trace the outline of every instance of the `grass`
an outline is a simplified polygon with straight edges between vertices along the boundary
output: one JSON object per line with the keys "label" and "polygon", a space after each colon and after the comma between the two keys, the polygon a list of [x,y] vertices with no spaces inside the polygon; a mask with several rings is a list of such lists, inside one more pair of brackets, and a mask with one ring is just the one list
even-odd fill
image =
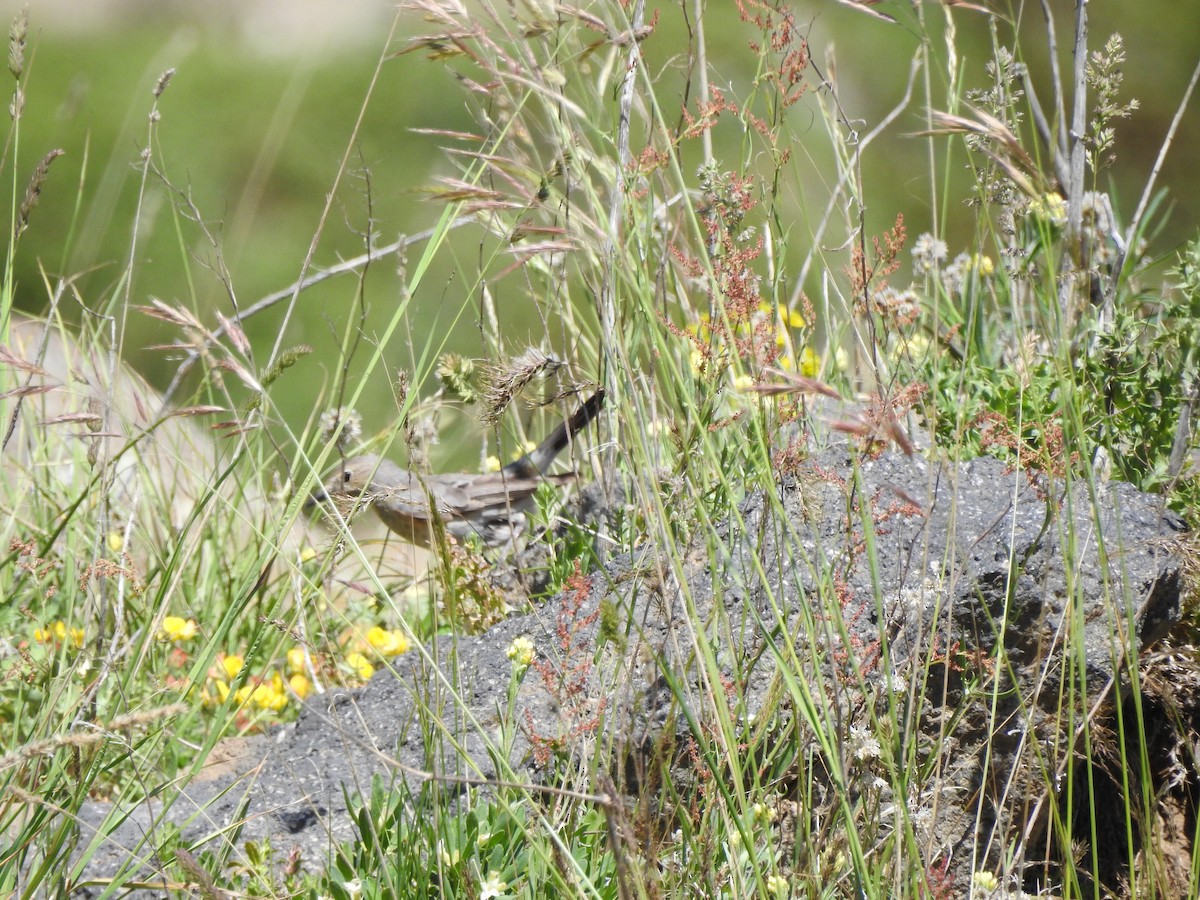
{"label": "grass", "polygon": [[[668,46],[642,4],[595,3],[585,11],[484,3],[469,16],[420,0],[401,13],[426,36],[382,45],[378,78],[394,53],[428,56],[432,89],[462,92],[476,120],[466,132],[435,129],[449,167],[422,192],[438,211],[429,233],[385,250],[352,125],[312,248],[291,262],[298,281],[269,306],[281,327],[245,337],[259,310],[145,299],[137,290],[146,228],[172,234],[180,259],[200,240],[229,299],[241,295],[200,203],[163,174],[159,110],[173,87],[163,79],[148,102],[137,196],[168,195],[171,214],[156,222],[143,198],[128,221],[120,274],[80,295],[79,271],[43,277],[49,339],[12,316],[17,266],[54,158],[23,180],[21,114],[14,115],[2,160],[11,216],[0,342],[12,349],[0,412],[21,422],[8,443],[2,526],[5,652],[0,677],[0,893],[58,896],[77,886],[123,807],[153,797],[168,807],[225,736],[257,733],[292,718],[304,696],[362,682],[436,636],[475,631],[542,600],[496,586],[479,547],[439,547],[430,576],[380,534],[327,533],[301,516],[300,504],[344,444],[430,466],[437,435],[469,435],[481,462],[510,457],[551,428],[569,402],[532,415],[483,398],[511,395],[514,372],[535,400],[603,383],[610,402],[581,470],[627,496],[598,535],[578,528],[553,547],[546,589],[582,599],[597,563],[637,551],[637,591],[676,590],[698,682],[669,681],[690,740],[635,794],[618,803],[604,777],[620,748],[601,741],[581,755],[594,724],[577,709],[563,733],[534,740],[547,783],[525,784],[507,753],[524,722],[515,697],[524,678],[545,678],[570,712],[572,664],[606,684],[598,647],[579,644],[568,620],[560,646],[513,647],[509,701],[489,735],[500,782],[455,792],[439,781],[378,783],[354,802],[358,840],[338,848],[326,869],[263,846],[188,847],[167,827],[130,853],[210,896],[666,896],[925,897],[1034,895],[1158,897],[1200,890],[1200,865],[1172,858],[1150,825],[1159,811],[1138,676],[1102,731],[1082,728],[1081,770],[1048,758],[1032,769],[1034,784],[1063,802],[1047,812],[1053,859],[1041,867],[1022,857],[1021,834],[995,834],[952,854],[927,829],[941,759],[915,726],[926,690],[945,671],[999,710],[1007,650],[930,649],[899,691],[878,689],[890,647],[862,646],[843,571],[829,558],[806,558],[819,589],[795,619],[767,571],[713,586],[733,597],[764,590],[779,627],[808,637],[769,645],[773,674],[752,720],[744,705],[753,673],[727,617],[709,621],[689,585],[696,566],[726,573],[725,522],[742,529],[742,501],[811,474],[831,418],[860,459],[892,446],[940,461],[996,454],[1053,497],[1065,486],[1128,480],[1193,519],[1199,482],[1191,466],[1200,314],[1200,240],[1173,254],[1154,245],[1163,198],[1152,178],[1127,219],[1104,192],[1119,123],[1133,111],[1120,88],[1126,61],[1118,39],[1093,40],[1080,22],[1077,70],[1036,85],[1022,71],[1023,41],[992,19],[993,59],[985,70],[959,67],[951,33],[934,38],[925,6],[904,10],[903,28],[921,37],[905,99],[883,123],[862,124],[830,75],[817,72],[788,6],[754,2],[692,19],[686,42]],[[360,258],[324,315],[339,350],[320,380],[294,325],[348,180],[361,186]],[[863,158],[888,151],[893,121],[921,134],[931,232],[910,236],[901,208],[876,221]],[[123,366],[129,322],[146,318],[187,371],[165,400]],[[720,86],[706,35],[718,29],[756,77]],[[1071,735],[1090,714],[1085,682],[1064,678],[1060,724]],[[846,501],[869,563],[884,510],[852,504]],[[456,327],[479,332],[490,367],[451,353]],[[532,368],[512,316],[538,322],[546,355]],[[120,801],[96,836],[76,818],[87,800]],[[1119,860],[1100,862],[1095,848],[1115,820],[1126,837]],[[23,90],[26,30],[17,22],[10,42],[10,72]],[[1113,760],[1125,782],[1106,808],[1097,760]],[[380,381],[389,386],[365,427],[322,412],[378,404]],[[602,607],[599,633],[618,643],[626,611]],[[368,311],[367,288],[387,273],[391,299]],[[839,696],[857,690],[866,712],[850,722]],[[950,209],[973,209],[973,228],[949,231]],[[768,520],[786,544],[787,515],[768,501]],[[313,396],[310,416],[292,414],[295,393]],[[102,890],[118,896],[136,875],[128,870]],[[61,322],[76,302],[85,310],[77,328]],[[825,394],[835,412],[818,416],[813,394]],[[557,498],[544,496],[540,515],[551,524]],[[450,268],[453,291],[429,280]],[[1172,639],[1184,654],[1190,619]],[[423,727],[442,726],[431,701]],[[379,81],[360,100],[372,110]]]}

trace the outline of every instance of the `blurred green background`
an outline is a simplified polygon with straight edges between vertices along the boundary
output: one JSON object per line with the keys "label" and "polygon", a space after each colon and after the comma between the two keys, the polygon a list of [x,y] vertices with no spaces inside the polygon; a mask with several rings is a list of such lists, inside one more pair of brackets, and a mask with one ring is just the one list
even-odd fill
{"label": "blurred green background", "polygon": [[[43,280],[71,274],[82,305],[97,311],[126,289],[119,281],[131,252],[138,256],[129,295],[136,305],[157,297],[169,304],[232,314],[233,304],[215,270],[219,246],[238,304],[243,308],[297,279],[394,20],[394,6],[380,2],[54,2],[31,4],[27,88],[18,141],[8,146],[18,198],[39,159],[52,148],[61,148],[17,255],[18,306],[44,311],[49,293]],[[363,252],[369,227],[379,245],[432,226],[442,210],[412,190],[454,170],[434,137],[412,133],[411,128],[471,130],[465,94],[452,77],[454,66],[415,53],[386,59],[313,260],[318,268]],[[1117,30],[1127,41],[1125,98],[1136,97],[1143,107],[1118,127],[1112,198],[1123,221],[1131,215],[1200,51],[1200,3],[1158,0],[1139,4],[1091,3],[1092,47]],[[919,40],[913,5],[888,1],[872,7],[899,20],[890,25],[831,1],[794,4],[821,73],[838,81],[842,106],[866,133],[901,100]],[[478,269],[478,233],[456,240],[423,280],[402,334],[386,349],[387,366],[363,404],[368,432],[383,427],[395,411],[389,383],[399,369],[411,369],[430,336],[451,332],[447,349],[473,356],[484,352],[475,309],[458,312]],[[908,136],[922,127],[921,110],[914,101],[863,159],[868,229],[877,234],[903,212],[911,239],[930,225],[928,146]],[[282,345],[311,344],[317,351],[289,371],[272,394],[290,425],[302,426],[333,366],[346,324],[356,320],[354,277],[341,277],[303,294]],[[1199,114],[1188,113],[1160,175],[1172,212],[1154,247],[1166,258],[1196,233]],[[748,90],[756,57],[745,48],[755,29],[739,22],[733,0],[708,3],[705,19],[713,83],[735,98]],[[984,85],[993,36],[987,16],[928,2],[918,10],[939,42],[953,21],[960,70],[968,84]],[[685,89],[680,71],[661,65],[686,53],[687,26],[679,5],[659,3],[659,27],[644,47],[657,72],[660,103],[677,108]],[[162,322],[132,313],[123,350],[127,359],[160,387],[170,381],[178,359],[146,347],[175,339],[178,331]],[[523,278],[493,285],[506,339],[514,350],[542,340],[546,331]],[[401,295],[397,260],[375,264],[366,281],[367,334],[387,319]],[[141,150],[149,143],[153,85],[168,67],[177,70],[159,104],[153,157],[177,193],[151,179],[134,236]],[[1003,6],[1005,19],[1020,23],[1024,54],[1035,72],[1045,73],[1045,31],[1040,4]],[[952,189],[945,232],[952,255],[971,246],[974,219]],[[284,303],[246,325],[258,359],[265,360],[282,327]],[[791,109],[799,133],[811,132],[815,169],[828,154],[827,139],[811,105]],[[1073,4],[1054,0],[1062,67],[1069,73]],[[741,135],[717,131],[717,160],[736,166]],[[802,189],[818,206],[797,201],[797,218],[819,211],[826,187],[817,179]],[[401,16],[392,48],[428,27],[412,14]],[[945,71],[931,70],[934,97],[945,94]],[[203,218],[204,229],[191,219],[183,194]],[[77,320],[83,313],[72,299],[63,310]],[[569,354],[569,340],[559,334],[551,341]],[[999,25],[1000,43],[1011,44],[1006,26]]]}

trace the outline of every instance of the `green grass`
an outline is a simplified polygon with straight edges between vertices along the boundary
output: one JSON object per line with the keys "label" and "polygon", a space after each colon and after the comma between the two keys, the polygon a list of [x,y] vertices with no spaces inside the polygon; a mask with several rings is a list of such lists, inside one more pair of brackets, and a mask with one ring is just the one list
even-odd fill
{"label": "green grass", "polygon": [[[533,414],[516,402],[493,432],[476,423],[485,370],[453,354],[480,355],[502,370],[530,344],[548,346],[567,363],[528,395],[603,383],[610,402],[582,468],[629,490],[600,542],[572,531],[550,556],[551,586],[578,589],[574,567],[638,550],[637,591],[675,588],[704,690],[673,682],[692,776],[663,765],[653,791],[624,805],[598,801],[613,747],[549,756],[556,794],[514,778],[456,796],[437,781],[377,783],[353,804],[359,838],[321,865],[290,868],[264,847],[244,846],[238,865],[165,832],[138,853],[164,861],[168,878],[251,896],[744,896],[944,898],[1035,883],[1013,857],[1014,835],[981,847],[974,887],[952,882],[948,858],[921,832],[922,797],[937,784],[937,749],[919,745],[908,709],[938,672],[954,670],[966,697],[998,697],[996,674],[1010,668],[1002,643],[986,660],[932,646],[906,694],[874,696],[854,730],[839,714],[839,690],[874,692],[868,657],[837,660],[838,684],[827,681],[827,645],[854,646],[840,575],[827,560],[811,559],[820,607],[803,609],[805,641],[773,643],[766,706],[749,722],[742,703],[750,668],[723,686],[733,636],[700,617],[686,581],[697,556],[718,573],[727,552],[719,532],[748,494],[804,474],[822,429],[805,398],[813,380],[868,410],[848,438],[863,457],[923,430],[922,455],[946,461],[993,453],[1055,486],[1127,479],[1193,519],[1199,481],[1188,467],[1200,321],[1200,241],[1174,255],[1155,246],[1163,201],[1152,184],[1136,221],[1127,198],[1118,243],[1097,211],[1074,230],[1016,68],[1033,36],[992,22],[995,67],[963,62],[924,6],[904,11],[904,33],[918,36],[909,100],[896,112],[922,156],[920,207],[931,212],[931,234],[908,234],[905,209],[879,209],[862,161],[896,143],[811,68],[800,25],[774,6],[753,4],[746,21],[710,10],[704,38],[673,20],[644,41],[648,63],[630,68],[630,8],[604,1],[581,16],[522,3],[458,21],[434,3],[403,22],[441,40],[378,47],[380,79],[401,49],[431,57],[421,85],[469,108],[470,120],[427,119],[363,76],[353,99],[314,92],[331,115],[323,147],[295,147],[286,102],[260,148],[224,132],[217,170],[259,154],[330,169],[324,213],[314,222],[289,222],[289,199],[242,184],[237,214],[221,229],[226,187],[190,191],[179,157],[217,125],[176,114],[175,93],[198,89],[179,72],[157,98],[143,91],[100,125],[148,150],[131,170],[126,156],[75,163],[68,181],[54,159],[34,201],[21,118],[13,119],[1,168],[10,222],[48,231],[61,263],[41,270],[19,234],[10,241],[0,305],[3,339],[71,390],[18,392],[36,370],[6,366],[0,413],[23,412],[0,502],[3,649],[0,672],[0,893],[50,897],[70,885],[99,843],[73,817],[87,799],[173,801],[221,739],[292,719],[305,692],[359,683],[437,634],[472,632],[532,600],[493,590],[479,548],[443,548],[435,576],[408,578],[394,557],[377,566],[377,542],[331,539],[301,516],[302,499],[337,455],[318,421],[327,409],[359,407],[367,421],[350,443],[418,463],[508,458],[553,426],[564,404]],[[247,318],[244,332],[221,323],[268,290],[394,239],[376,198],[421,184],[431,233],[325,284]],[[1103,109],[1086,108],[1089,162],[1069,184],[1074,199],[1109,184],[1103,132],[1124,114],[1119,71],[1146,64],[1097,39],[1089,95],[1114,94]],[[1098,817],[1049,814],[1059,854],[1046,896],[1100,896],[1085,847],[1097,843]],[[411,182],[374,176],[378,154],[356,124],[359,112],[462,133],[413,138]],[[1115,720],[1128,832],[1155,810],[1143,724]],[[168,359],[194,358],[166,407],[122,362],[148,343],[179,343]],[[47,314],[57,335],[50,347],[91,372],[93,391],[12,334],[16,305]],[[1154,842],[1125,848],[1123,896],[1169,896]],[[258,229],[282,231],[264,284],[241,285],[239,237]],[[489,733],[500,772],[521,719],[514,686],[537,670],[515,661],[508,704]],[[163,259],[189,273],[193,288],[148,310]],[[256,72],[227,71],[205,91],[288,93]],[[39,73],[59,70],[50,55],[14,75],[36,104]],[[1072,151],[1051,83],[1035,83],[1039,102]],[[847,502],[870,560],[877,520]],[[1083,712],[1079,682],[1065,682],[1063,729]],[[1083,792],[1097,810],[1090,770],[1070,771],[1064,792]],[[608,608],[601,631],[615,643],[627,625]],[[728,590],[772,587],[761,569]],[[791,627],[782,597],[770,596],[780,629]],[[604,648],[537,648],[591,658]],[[947,229],[965,203],[972,227]],[[770,510],[781,541],[790,537],[780,509]],[[1043,787],[1058,790],[1048,762]]]}

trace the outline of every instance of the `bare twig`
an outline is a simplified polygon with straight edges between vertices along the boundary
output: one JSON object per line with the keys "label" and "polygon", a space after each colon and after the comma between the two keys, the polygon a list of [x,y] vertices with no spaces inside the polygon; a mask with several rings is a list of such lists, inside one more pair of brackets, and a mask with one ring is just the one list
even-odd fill
{"label": "bare twig", "polygon": [[[402,251],[413,245],[427,240],[438,232],[439,228],[431,228],[399,239],[385,246],[374,248],[363,254],[306,275],[284,288],[263,297],[240,311],[229,320],[231,324],[239,324],[259,313],[295,296],[307,289],[334,277],[356,271],[374,261]],[[165,408],[189,370],[201,353],[200,349],[193,349],[180,365],[174,377],[162,395]],[[474,221],[473,217],[466,216],[455,219],[448,225],[448,229],[459,228]],[[226,333],[227,327],[223,324],[211,330],[211,339],[216,340]]]}

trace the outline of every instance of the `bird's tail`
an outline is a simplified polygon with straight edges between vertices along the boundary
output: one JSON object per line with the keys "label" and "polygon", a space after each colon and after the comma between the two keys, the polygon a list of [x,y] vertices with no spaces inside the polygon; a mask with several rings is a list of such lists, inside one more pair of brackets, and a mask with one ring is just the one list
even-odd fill
{"label": "bird's tail", "polygon": [[570,418],[562,423],[537,447],[524,456],[505,467],[502,471],[509,477],[520,478],[532,478],[543,474],[560,452],[570,443],[574,436],[587,427],[604,406],[605,392],[602,388],[596,391]]}

